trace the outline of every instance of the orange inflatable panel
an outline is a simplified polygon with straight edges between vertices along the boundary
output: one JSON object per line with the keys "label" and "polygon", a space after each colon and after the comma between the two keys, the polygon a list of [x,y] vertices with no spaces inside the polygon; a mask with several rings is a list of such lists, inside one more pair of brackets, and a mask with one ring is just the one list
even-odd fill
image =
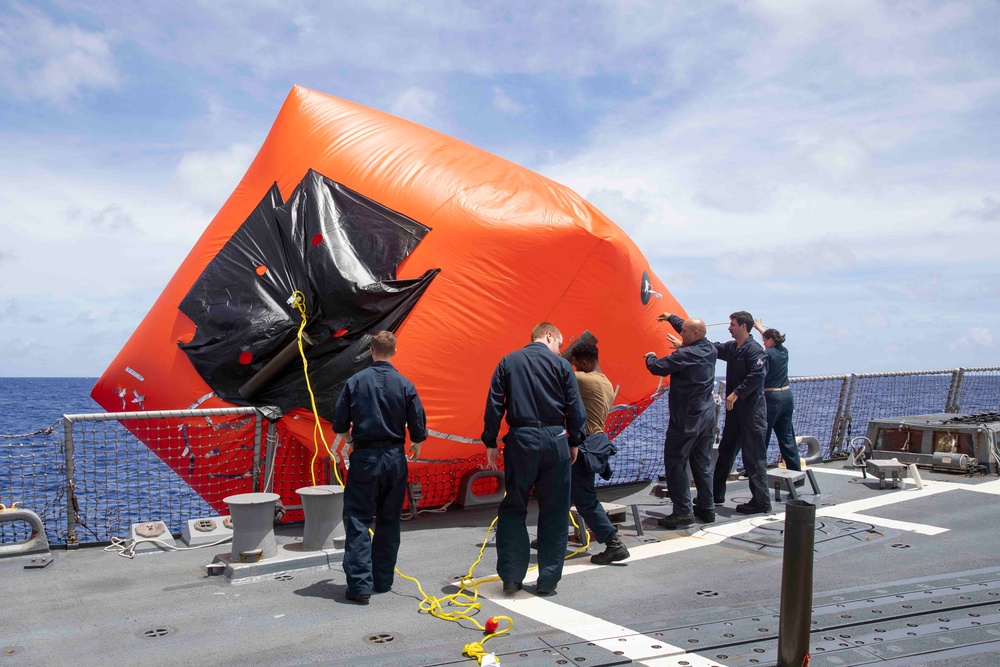
{"label": "orange inflatable panel", "polygon": [[[660,312],[685,313],[650,269],[638,247],[609,219],[570,189],[502,158],[409,121],[300,87],[294,86],[250,168],[94,389],[91,396],[109,412],[137,408],[120,397],[143,396],[142,410],[277,405],[282,410],[271,478],[286,504],[298,505],[294,489],[310,482],[314,424],[298,352],[260,386],[258,373],[295,340],[301,317],[292,294],[298,292],[307,317],[306,333],[313,345],[306,353],[322,426],[333,443],[327,419],[345,378],[367,363],[365,335],[384,328],[396,331],[399,342],[393,365],[415,384],[424,405],[431,434],[410,477],[424,487],[422,505],[441,505],[454,499],[460,474],[484,462],[484,447],[478,441],[491,374],[502,356],[528,343],[531,327],[543,320],[557,325],[568,343],[587,330],[599,340],[602,370],[618,388],[616,404],[635,407],[614,412],[608,433],[616,434],[645,407],[662,383],[644,369],[644,352],[667,353],[664,326],[655,321]],[[231,418],[195,419],[154,439],[131,429],[216,509],[223,511],[222,497],[249,484],[246,444],[214,436]],[[325,482],[328,471],[320,457],[312,466]]]}

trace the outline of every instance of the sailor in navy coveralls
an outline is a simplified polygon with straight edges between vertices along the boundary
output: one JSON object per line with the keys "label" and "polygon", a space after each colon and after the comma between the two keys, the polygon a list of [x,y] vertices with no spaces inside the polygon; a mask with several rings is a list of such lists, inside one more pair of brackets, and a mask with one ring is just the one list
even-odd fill
{"label": "sailor in navy coveralls", "polygon": [[[372,337],[371,348],[373,364],[349,378],[336,404],[332,429],[352,448],[344,496],[344,519],[346,538],[343,566],[348,585],[347,600],[368,605],[370,594],[386,592],[391,589],[400,541],[400,518],[408,481],[407,459],[404,453],[405,429],[409,427],[411,460],[418,457],[421,445],[427,436],[425,415],[414,385],[397,371],[389,362],[396,350],[396,338],[390,331],[380,331]],[[369,530],[374,517],[374,539],[369,538]]]}
{"label": "sailor in navy coveralls", "polygon": [[737,453],[741,452],[751,492],[751,501],[736,506],[737,512],[748,514],[766,513],[771,511],[766,478],[766,450],[765,433],[767,425],[766,406],[763,389],[767,366],[766,356],[763,349],[749,334],[754,322],[752,316],[745,311],[738,311],[730,316],[729,330],[734,340],[723,343],[714,343],[719,359],[727,362],[726,379],[726,416],[714,474],[714,499],[717,506],[725,501],[726,483]]}
{"label": "sailor in navy coveralls", "polygon": [[[713,394],[717,353],[714,345],[706,339],[706,324],[700,319],[684,319],[665,312],[657,320],[668,322],[682,337],[668,335],[676,350],[660,360],[653,351],[646,354],[645,364],[651,374],[671,377],[668,395],[669,421],[664,444],[665,478],[673,507],[672,514],[659,520],[661,527],[672,529],[693,524],[695,517],[705,523],[715,522],[712,482],[711,454],[715,431],[716,412]],[[687,466],[689,461],[697,490],[696,506],[692,506]]]}
{"label": "sailor in navy coveralls", "polygon": [[788,374],[788,349],[784,346],[785,336],[773,328],[765,328],[758,317],[754,326],[761,333],[768,366],[764,389],[767,412],[767,423],[766,442],[769,442],[771,431],[775,433],[782,457],[788,470],[801,471],[801,462],[793,426],[794,401],[790,386]]}
{"label": "sailor in navy coveralls", "polygon": [[504,593],[513,593],[520,589],[529,564],[529,540],[526,524],[527,506],[530,488],[534,485],[539,505],[537,558],[539,567],[536,594],[553,594],[561,577],[567,542],[571,465],[577,459],[578,447],[585,437],[586,415],[572,366],[558,354],[563,337],[554,325],[542,322],[532,330],[532,343],[504,357],[494,371],[486,405],[482,440],[487,448],[488,465],[496,470],[498,463],[497,435],[505,412],[509,430],[504,439],[505,478],[506,494],[499,508],[496,541],[498,574],[502,580]]}

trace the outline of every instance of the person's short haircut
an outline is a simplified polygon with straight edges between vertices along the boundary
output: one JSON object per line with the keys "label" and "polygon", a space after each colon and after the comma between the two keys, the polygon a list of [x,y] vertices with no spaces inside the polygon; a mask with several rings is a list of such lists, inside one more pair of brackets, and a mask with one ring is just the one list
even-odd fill
{"label": "person's short haircut", "polygon": [[776,345],[782,345],[785,341],[786,337],[780,333],[777,329],[769,328],[763,332],[762,336],[764,339],[768,339],[773,340]]}
{"label": "person's short haircut", "polygon": [[373,353],[379,356],[390,356],[394,354],[396,350],[396,337],[389,331],[383,330],[373,335],[371,339],[371,346]]}
{"label": "person's short haircut", "polygon": [[532,341],[540,340],[550,333],[557,337],[561,337],[560,331],[553,324],[546,322],[541,322],[534,327],[531,333]]}
{"label": "person's short haircut", "polygon": [[749,333],[754,325],[754,321],[752,315],[746,311],[738,311],[731,314],[730,319],[736,320],[737,324],[744,326],[747,332]]}
{"label": "person's short haircut", "polygon": [[580,361],[598,361],[598,349],[595,343],[587,341],[582,341],[573,346],[571,355],[573,359]]}

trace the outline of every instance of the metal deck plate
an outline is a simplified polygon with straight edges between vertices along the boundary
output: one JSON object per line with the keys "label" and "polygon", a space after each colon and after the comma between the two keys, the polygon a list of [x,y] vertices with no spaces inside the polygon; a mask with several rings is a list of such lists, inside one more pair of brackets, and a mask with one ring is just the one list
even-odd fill
{"label": "metal deck plate", "polygon": [[[873,524],[829,517],[819,517],[816,521],[816,527],[814,539],[814,551],[817,558],[850,549],[874,544],[899,537],[899,531],[874,526]],[[743,534],[727,538],[723,544],[762,553],[780,556],[783,550],[785,522],[762,516],[759,524],[752,530]],[[712,532],[711,527],[706,527],[704,532]]]}

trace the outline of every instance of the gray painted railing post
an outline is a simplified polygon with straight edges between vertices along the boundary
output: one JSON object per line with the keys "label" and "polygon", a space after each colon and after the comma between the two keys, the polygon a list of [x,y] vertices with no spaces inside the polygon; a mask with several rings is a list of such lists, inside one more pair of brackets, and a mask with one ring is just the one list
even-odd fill
{"label": "gray painted railing post", "polygon": [[75,478],[74,474],[75,460],[73,434],[73,420],[68,418],[64,417],[64,445],[66,465],[66,491],[67,513],[67,534],[66,545],[67,549],[79,548],[79,543],[76,534],[76,528],[75,487]]}
{"label": "gray painted railing post", "polygon": [[952,401],[951,412],[957,413],[961,411],[960,396],[965,373],[969,369],[963,368],[959,368],[957,372],[957,377],[955,381],[955,387]]}
{"label": "gray painted railing post", "polygon": [[260,487],[261,448],[262,446],[263,414],[258,410],[254,416],[255,421],[252,474],[252,488],[253,492],[260,492]]}
{"label": "gray painted railing post", "polygon": [[[851,408],[858,375],[852,374],[849,381],[849,385],[846,398],[844,401],[844,408],[836,437],[836,447],[838,456],[842,454],[844,442],[846,436],[850,428],[852,419]],[[833,447],[831,447],[831,457],[833,453]]]}
{"label": "gray painted railing post", "polygon": [[265,464],[265,477],[266,481],[264,487],[263,492],[270,492],[273,487],[273,468],[278,444],[276,423],[272,421],[268,424],[266,439]]}
{"label": "gray painted railing post", "polygon": [[849,378],[845,375],[842,380],[841,387],[838,398],[837,407],[832,426],[829,447],[830,457],[840,453],[838,443],[839,431],[843,417],[845,397],[847,390]]}

